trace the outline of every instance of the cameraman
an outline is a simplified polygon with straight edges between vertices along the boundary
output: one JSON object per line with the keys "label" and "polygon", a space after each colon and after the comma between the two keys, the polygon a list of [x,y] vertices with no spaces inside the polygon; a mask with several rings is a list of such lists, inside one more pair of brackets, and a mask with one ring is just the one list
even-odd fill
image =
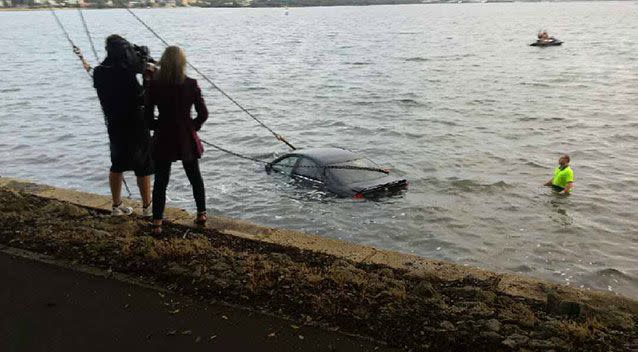
{"label": "cameraman", "polygon": [[137,178],[137,182],[143,203],[142,215],[147,216],[152,216],[151,201],[151,176],[155,172],[150,151],[151,132],[146,125],[143,112],[144,96],[144,89],[138,82],[135,74],[144,74],[146,78],[151,72],[144,72],[148,69],[152,71],[153,66],[148,63],[153,61],[148,55],[148,48],[133,45],[119,35],[113,34],[106,38],[106,45],[107,57],[94,71],[93,75],[94,83],[104,114],[109,138],[111,164],[109,176],[109,181],[112,197],[112,215],[130,215],[134,209],[122,205],[121,188],[123,180],[123,172],[133,170]]}

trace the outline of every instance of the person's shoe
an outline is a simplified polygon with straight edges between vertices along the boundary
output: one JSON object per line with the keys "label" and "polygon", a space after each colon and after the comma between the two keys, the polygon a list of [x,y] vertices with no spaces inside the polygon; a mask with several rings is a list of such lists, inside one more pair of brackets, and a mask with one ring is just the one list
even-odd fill
{"label": "person's shoe", "polygon": [[158,237],[162,235],[162,224],[152,224],[151,236],[156,237]]}
{"label": "person's shoe", "polygon": [[124,206],[122,202],[120,202],[120,204],[116,206],[114,205],[112,208],[112,216],[117,216],[130,215],[133,213],[133,209],[130,207]]}
{"label": "person's shoe", "polygon": [[149,206],[143,207],[142,212],[142,216],[145,217],[151,217],[152,215],[152,206],[151,204],[147,205]]}
{"label": "person's shoe", "polygon": [[196,219],[194,221],[195,224],[201,226],[205,226],[207,221],[207,215],[206,211],[201,211],[203,212],[198,212],[197,215]]}

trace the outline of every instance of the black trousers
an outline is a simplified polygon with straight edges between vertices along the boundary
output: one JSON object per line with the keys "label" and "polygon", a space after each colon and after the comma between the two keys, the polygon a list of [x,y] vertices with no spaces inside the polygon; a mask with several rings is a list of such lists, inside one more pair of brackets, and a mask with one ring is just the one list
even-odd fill
{"label": "black trousers", "polygon": [[[170,176],[172,161],[155,160],[155,174],[153,190],[153,220],[161,220],[165,209],[166,195],[166,191]],[[190,161],[182,161],[182,164],[192,188],[198,212],[206,211],[205,200],[205,192],[204,185],[199,166],[198,159]]]}

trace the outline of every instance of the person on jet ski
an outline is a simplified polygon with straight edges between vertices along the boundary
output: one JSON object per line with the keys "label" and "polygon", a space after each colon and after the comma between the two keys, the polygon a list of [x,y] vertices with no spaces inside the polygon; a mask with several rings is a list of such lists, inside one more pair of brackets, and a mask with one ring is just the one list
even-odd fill
{"label": "person on jet ski", "polygon": [[547,32],[544,30],[543,30],[538,33],[538,41],[541,42],[548,42],[554,39],[554,38],[549,36]]}

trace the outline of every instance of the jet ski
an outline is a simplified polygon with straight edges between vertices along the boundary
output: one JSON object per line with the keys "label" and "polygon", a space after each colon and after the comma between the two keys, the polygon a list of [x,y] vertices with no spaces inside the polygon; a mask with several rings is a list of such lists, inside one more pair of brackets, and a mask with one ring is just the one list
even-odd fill
{"label": "jet ski", "polygon": [[559,46],[563,44],[564,43],[560,40],[553,37],[551,37],[547,39],[540,39],[535,42],[530,44],[530,46],[538,46],[542,47],[549,46]]}

